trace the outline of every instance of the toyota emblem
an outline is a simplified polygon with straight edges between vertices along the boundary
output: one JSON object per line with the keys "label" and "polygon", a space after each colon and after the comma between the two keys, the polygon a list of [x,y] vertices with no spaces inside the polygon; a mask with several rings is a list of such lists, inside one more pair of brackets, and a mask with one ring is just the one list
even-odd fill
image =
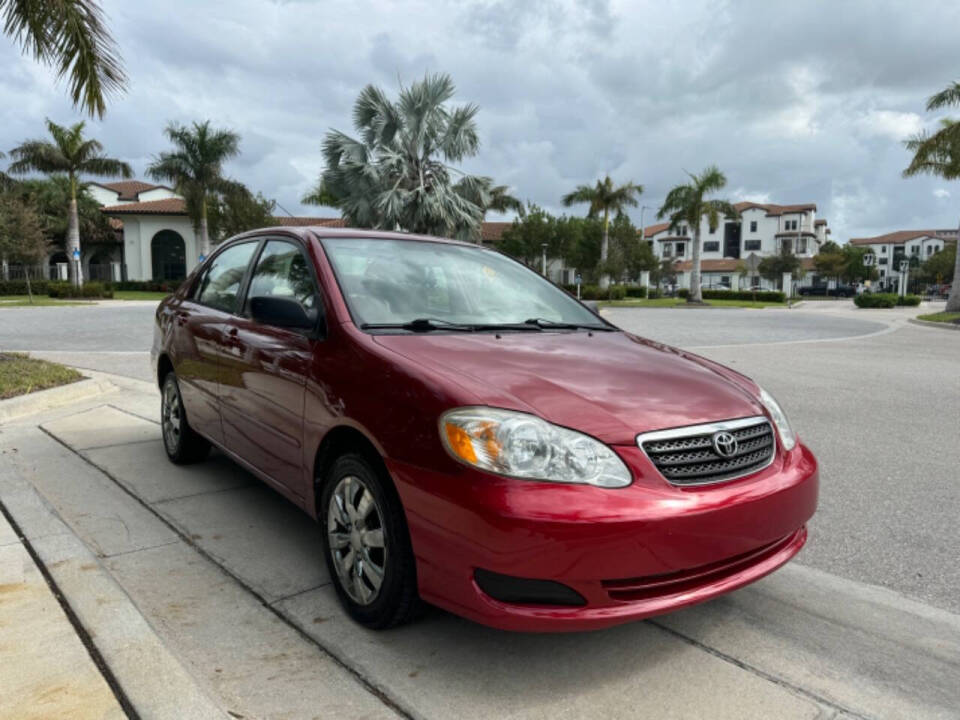
{"label": "toyota emblem", "polygon": [[731,433],[725,431],[721,431],[713,434],[712,441],[715,452],[720,456],[724,458],[728,458],[732,457],[737,453],[738,447],[738,443],[736,439]]}

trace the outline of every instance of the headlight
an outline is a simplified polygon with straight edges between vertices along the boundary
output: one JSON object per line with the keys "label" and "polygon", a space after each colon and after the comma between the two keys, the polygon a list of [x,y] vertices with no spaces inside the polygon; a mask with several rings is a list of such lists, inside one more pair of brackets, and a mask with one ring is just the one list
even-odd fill
{"label": "headlight", "polygon": [[455,409],[440,417],[440,430],[444,445],[457,460],[480,469],[516,478],[586,484],[608,488],[625,487],[631,483],[631,473],[615,452],[606,445],[588,436],[547,422],[531,414],[483,407]]}
{"label": "headlight", "polygon": [[761,388],[760,391],[760,400],[769,413],[779,432],[780,438],[783,446],[786,451],[790,451],[795,447],[797,440],[796,436],[790,425],[786,415],[778,403],[767,391]]}

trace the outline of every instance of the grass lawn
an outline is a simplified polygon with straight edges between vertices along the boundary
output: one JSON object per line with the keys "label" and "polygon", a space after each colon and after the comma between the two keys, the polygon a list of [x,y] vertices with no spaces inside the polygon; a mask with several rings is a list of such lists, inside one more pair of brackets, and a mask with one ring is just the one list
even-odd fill
{"label": "grass lawn", "polygon": [[[685,299],[667,298],[645,299],[636,298],[618,301],[603,301],[599,302],[600,307],[679,307],[688,305]],[[757,308],[774,307],[786,308],[786,304],[773,302],[717,299],[705,301],[707,306],[718,307]]]}
{"label": "grass lawn", "polygon": [[27,295],[16,295],[14,296],[0,296],[0,309],[11,307],[61,306],[70,305],[78,305],[89,304],[88,301],[78,300],[64,300],[54,299],[44,295],[34,295],[32,304]]}
{"label": "grass lawn", "polygon": [[931,322],[952,323],[960,323],[960,312],[940,312],[931,314],[919,315],[917,319]]}
{"label": "grass lawn", "polygon": [[0,353],[0,400],[9,398],[40,390],[67,384],[82,379],[82,375],[74,369],[50,362],[32,358],[20,353]]}
{"label": "grass lawn", "polygon": [[147,291],[127,290],[114,290],[114,299],[125,300],[153,300],[160,301],[172,293]]}

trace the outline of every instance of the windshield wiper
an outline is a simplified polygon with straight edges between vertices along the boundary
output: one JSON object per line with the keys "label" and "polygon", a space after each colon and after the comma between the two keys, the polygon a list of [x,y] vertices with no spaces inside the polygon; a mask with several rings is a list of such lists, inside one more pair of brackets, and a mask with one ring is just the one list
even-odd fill
{"label": "windshield wiper", "polygon": [[615,329],[605,325],[561,322],[553,321],[542,318],[531,318],[524,321],[524,324],[537,327],[543,329],[583,329],[605,331],[612,331]]}
{"label": "windshield wiper", "polygon": [[369,323],[361,324],[360,328],[364,330],[393,329],[398,329],[407,330],[413,332],[429,332],[439,330],[449,330],[456,331],[471,332],[475,330],[475,326],[451,322],[440,319],[426,318],[419,318],[402,323]]}

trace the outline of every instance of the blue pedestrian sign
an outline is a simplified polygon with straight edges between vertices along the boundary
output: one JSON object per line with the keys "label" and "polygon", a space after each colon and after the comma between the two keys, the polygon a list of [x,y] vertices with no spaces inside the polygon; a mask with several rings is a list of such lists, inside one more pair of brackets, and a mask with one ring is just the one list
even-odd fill
{"label": "blue pedestrian sign", "polygon": [[72,255],[74,260],[79,260],[80,258],[80,253],[79,249],[74,248]]}

